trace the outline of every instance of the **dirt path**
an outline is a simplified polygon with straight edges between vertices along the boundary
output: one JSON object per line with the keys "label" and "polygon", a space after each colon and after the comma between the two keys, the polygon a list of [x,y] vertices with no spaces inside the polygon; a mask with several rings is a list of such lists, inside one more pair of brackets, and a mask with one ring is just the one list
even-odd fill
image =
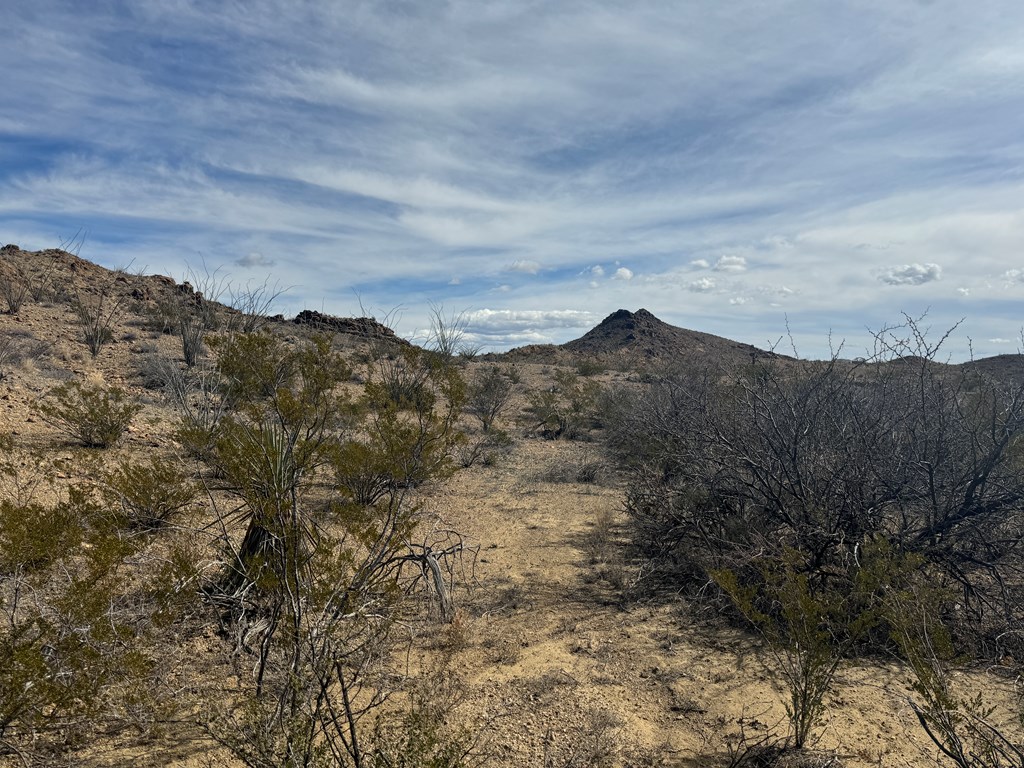
{"label": "dirt path", "polygon": [[[616,486],[548,481],[586,460],[586,446],[526,439],[500,465],[463,470],[431,498],[429,506],[480,545],[474,589],[458,598],[467,618],[454,654],[468,684],[465,711],[477,724],[486,726],[488,749],[498,765],[567,768],[571,766],[711,765],[723,757],[742,729],[754,741],[772,730],[785,733],[783,694],[773,683],[765,651],[756,638],[739,631],[695,625],[680,603],[623,604],[619,587],[630,572],[614,561],[622,554],[622,490]],[[816,747],[837,754],[845,766],[900,766],[935,765],[905,699],[910,692],[905,672],[894,666],[856,666],[841,671]],[[993,681],[984,676],[971,682],[994,691]]]}

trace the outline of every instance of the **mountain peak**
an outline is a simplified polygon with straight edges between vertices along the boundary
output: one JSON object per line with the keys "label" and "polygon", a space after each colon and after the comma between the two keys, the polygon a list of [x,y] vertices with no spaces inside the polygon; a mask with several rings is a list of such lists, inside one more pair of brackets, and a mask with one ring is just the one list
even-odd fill
{"label": "mountain peak", "polygon": [[620,309],[614,312],[604,319],[595,329],[606,327],[627,326],[631,327],[643,325],[656,324],[666,325],[646,309],[641,308],[634,313],[625,309]]}
{"label": "mountain peak", "polygon": [[598,325],[582,337],[562,345],[562,349],[571,353],[601,357],[608,356],[641,359],[675,360],[694,355],[703,357],[748,359],[751,353],[765,354],[751,346],[708,334],[676,327],[661,320],[648,310],[641,308],[634,312],[622,308],[610,314]]}

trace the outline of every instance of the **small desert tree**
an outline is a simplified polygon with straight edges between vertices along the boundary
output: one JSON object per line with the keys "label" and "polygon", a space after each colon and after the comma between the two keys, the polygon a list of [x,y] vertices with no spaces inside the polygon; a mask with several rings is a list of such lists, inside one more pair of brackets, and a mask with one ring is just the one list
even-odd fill
{"label": "small desert tree", "polygon": [[456,370],[432,355],[406,359],[429,367],[414,377],[421,382],[413,397],[396,402],[385,381],[369,381],[361,398],[346,395],[342,386],[349,378],[347,366],[324,336],[294,350],[267,334],[231,336],[216,347],[225,395],[236,405],[219,430],[213,459],[240,505],[246,529],[237,545],[225,526],[230,555],[215,601],[229,609],[241,646],[253,649],[256,670],[250,688],[210,726],[214,734],[249,766],[363,765],[363,718],[380,704],[393,683],[390,666],[395,614],[413,582],[403,576],[411,567],[418,574],[444,554],[412,543],[419,513],[410,496],[417,485],[445,475],[463,388]]}

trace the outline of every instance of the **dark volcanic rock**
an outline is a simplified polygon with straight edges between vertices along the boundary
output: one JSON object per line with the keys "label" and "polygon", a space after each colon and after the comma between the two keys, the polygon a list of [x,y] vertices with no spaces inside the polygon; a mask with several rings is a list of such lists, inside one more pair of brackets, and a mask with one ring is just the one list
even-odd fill
{"label": "dark volcanic rock", "polygon": [[371,318],[341,318],[311,310],[303,310],[292,320],[296,324],[347,334],[360,337],[387,340],[402,344],[409,344],[406,340],[396,335],[393,330]]}
{"label": "dark volcanic rock", "polygon": [[748,362],[754,357],[768,356],[774,354],[755,347],[712,335],[675,327],[662,321],[644,308],[636,312],[620,309],[610,315],[596,327],[582,337],[562,345],[562,349],[575,354],[601,358],[619,358],[668,361],[693,356],[705,357],[716,356]]}

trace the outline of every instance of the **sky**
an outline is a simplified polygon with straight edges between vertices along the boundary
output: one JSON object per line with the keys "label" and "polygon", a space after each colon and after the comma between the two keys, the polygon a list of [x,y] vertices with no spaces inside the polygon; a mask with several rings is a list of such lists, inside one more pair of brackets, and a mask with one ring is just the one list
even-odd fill
{"label": "sky", "polygon": [[464,320],[469,341],[490,349],[575,339],[618,308],[647,309],[668,323],[766,347],[777,343],[806,357],[865,354],[874,332],[908,314],[938,335],[962,322],[942,351],[953,360],[1018,351],[1024,317],[1024,7],[1018,0],[830,0],[631,1],[381,0],[377,2],[133,0],[129,2],[10,0],[0,4],[0,240],[33,250],[75,242],[83,259],[182,278],[206,270],[241,286],[269,283],[283,289],[277,311],[388,316],[402,335],[421,338],[433,307]]}

